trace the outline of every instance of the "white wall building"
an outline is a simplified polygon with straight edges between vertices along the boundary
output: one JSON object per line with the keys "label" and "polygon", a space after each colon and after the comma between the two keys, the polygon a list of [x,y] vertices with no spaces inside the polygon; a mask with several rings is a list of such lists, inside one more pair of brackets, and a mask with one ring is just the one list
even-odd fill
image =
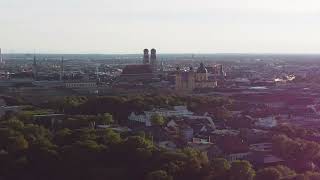
{"label": "white wall building", "polygon": [[193,112],[189,111],[186,106],[174,106],[174,108],[172,110],[168,109],[155,109],[151,111],[144,111],[144,113],[142,114],[137,114],[134,112],[131,113],[128,118],[130,122],[131,121],[134,121],[142,123],[146,124],[144,125],[146,126],[151,126],[151,117],[157,114],[164,117],[171,117],[176,116],[174,117],[192,116],[193,114]]}
{"label": "white wall building", "polygon": [[93,88],[97,87],[97,83],[95,82],[66,82],[65,85],[66,88]]}
{"label": "white wall building", "polygon": [[231,162],[239,160],[246,160],[249,156],[251,154],[250,152],[246,152],[244,153],[240,153],[230,154],[226,156],[226,159]]}
{"label": "white wall building", "polygon": [[272,128],[276,126],[278,125],[276,124],[278,124],[276,119],[273,116],[269,117],[256,119],[258,120],[255,122],[255,126],[262,128]]}

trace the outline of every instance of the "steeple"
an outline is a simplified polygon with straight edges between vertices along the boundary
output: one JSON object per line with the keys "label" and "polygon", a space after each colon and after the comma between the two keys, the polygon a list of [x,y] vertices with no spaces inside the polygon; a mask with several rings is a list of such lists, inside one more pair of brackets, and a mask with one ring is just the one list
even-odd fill
{"label": "steeple", "polygon": [[97,83],[100,83],[99,70],[99,66],[97,64],[96,69],[96,79]]}
{"label": "steeple", "polygon": [[34,53],[33,64],[32,68],[33,76],[34,80],[36,81],[38,77],[36,76],[38,75],[37,68],[37,62],[35,54]]}
{"label": "steeple", "polygon": [[61,57],[60,71],[60,81],[64,80],[63,79],[64,73],[64,57]]}
{"label": "steeple", "polygon": [[2,49],[0,47],[0,64],[3,64],[3,58],[2,53]]}
{"label": "steeple", "polygon": [[164,70],[164,64],[162,60],[161,62],[160,71],[163,72]]}

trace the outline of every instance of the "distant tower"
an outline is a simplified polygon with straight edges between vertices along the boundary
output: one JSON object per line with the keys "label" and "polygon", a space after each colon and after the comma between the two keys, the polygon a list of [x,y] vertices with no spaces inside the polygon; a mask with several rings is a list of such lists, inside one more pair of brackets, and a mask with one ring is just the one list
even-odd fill
{"label": "distant tower", "polygon": [[96,80],[99,84],[100,81],[99,72],[99,66],[97,64],[96,69]]}
{"label": "distant tower", "polygon": [[60,69],[60,81],[64,80],[63,79],[64,73],[64,59],[62,56],[61,60]]}
{"label": "distant tower", "polygon": [[196,76],[196,80],[200,82],[203,81],[208,81],[208,72],[204,64],[203,64],[201,61],[200,66],[197,70]]}
{"label": "distant tower", "polygon": [[225,73],[223,65],[221,63],[220,67],[219,72],[220,77],[223,78],[226,76],[226,73]]}
{"label": "distant tower", "polygon": [[154,73],[157,69],[157,62],[156,49],[151,49],[151,54],[150,59],[152,67],[154,71]]}
{"label": "distant tower", "polygon": [[150,64],[149,55],[149,50],[148,49],[144,49],[143,63],[144,64]]}
{"label": "distant tower", "polygon": [[164,64],[162,60],[161,62],[160,71],[163,72],[164,70]]}
{"label": "distant tower", "polygon": [[37,80],[38,73],[37,68],[36,56],[34,55],[33,61],[32,72],[33,72],[33,76],[34,80]]}
{"label": "distant tower", "polygon": [[1,64],[5,63],[3,62],[2,49],[0,47],[0,64]]}

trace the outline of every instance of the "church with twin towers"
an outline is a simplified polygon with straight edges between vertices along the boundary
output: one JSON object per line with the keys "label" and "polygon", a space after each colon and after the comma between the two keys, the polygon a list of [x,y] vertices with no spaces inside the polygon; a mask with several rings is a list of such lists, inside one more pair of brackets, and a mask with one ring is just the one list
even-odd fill
{"label": "church with twin towers", "polygon": [[154,73],[155,72],[157,71],[157,60],[156,49],[152,48],[154,49],[151,49],[150,54],[149,56],[149,51],[148,49],[144,49],[143,54],[144,54],[143,59],[143,64],[150,64]]}
{"label": "church with twin towers", "polygon": [[158,74],[159,75],[157,58],[156,49],[152,48],[149,52],[149,49],[144,49],[143,52],[142,63],[140,64],[130,64],[125,66],[122,71],[121,75],[118,79],[119,82],[125,82],[132,81],[130,82],[137,81],[151,81],[157,79]]}

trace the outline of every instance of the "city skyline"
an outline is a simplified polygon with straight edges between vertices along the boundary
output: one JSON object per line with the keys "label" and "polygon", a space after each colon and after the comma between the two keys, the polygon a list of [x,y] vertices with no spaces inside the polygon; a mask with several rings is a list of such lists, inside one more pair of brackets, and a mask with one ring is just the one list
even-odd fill
{"label": "city skyline", "polygon": [[54,1],[42,0],[33,0],[26,2],[15,0],[2,0],[0,4],[0,21],[2,25],[0,31],[0,45],[5,53],[35,53],[108,54],[140,54],[141,48],[149,47],[158,49],[162,53],[193,53],[197,54],[216,53],[291,53],[316,54],[320,52],[320,37],[316,34],[320,30],[320,26],[317,22],[320,13],[320,2],[313,0],[304,1],[300,0],[291,1],[287,0],[271,0],[267,2],[261,0],[217,1],[202,0],[198,1],[193,0],[185,1],[180,0],[148,1],[144,0],[130,1],[126,0],[114,1],[88,1],[82,0],[65,2],[61,0]]}

